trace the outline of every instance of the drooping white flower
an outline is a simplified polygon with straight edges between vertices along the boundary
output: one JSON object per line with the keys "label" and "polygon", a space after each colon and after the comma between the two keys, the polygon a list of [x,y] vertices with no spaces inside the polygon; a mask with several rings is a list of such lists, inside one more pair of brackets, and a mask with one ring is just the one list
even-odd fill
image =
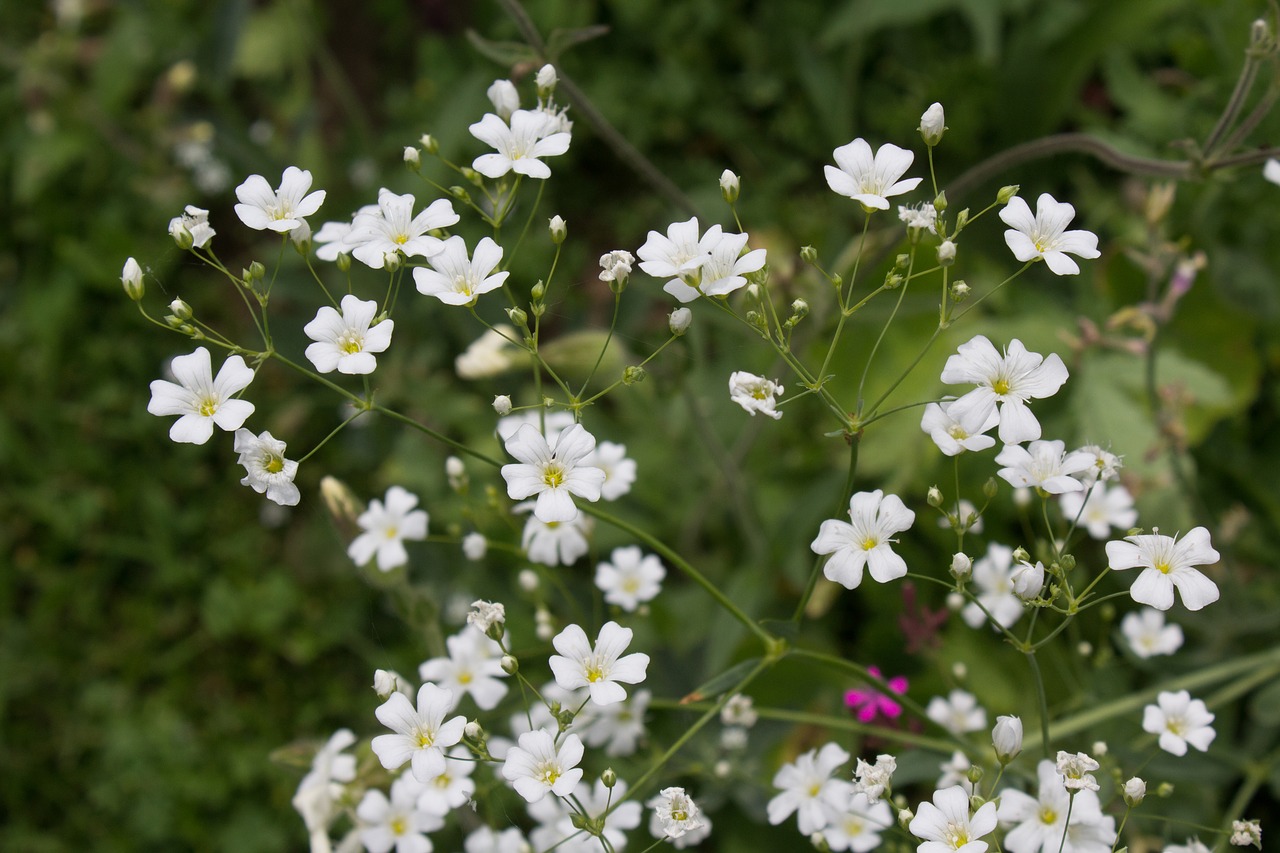
{"label": "drooping white flower", "polygon": [[1117,570],[1140,568],[1144,569],[1130,589],[1131,597],[1137,602],[1163,611],[1172,608],[1175,586],[1186,609],[1196,611],[1219,599],[1219,591],[1215,583],[1196,569],[1196,565],[1212,565],[1220,559],[1219,553],[1211,547],[1209,532],[1203,527],[1195,527],[1180,540],[1155,533],[1127,537],[1122,541],[1107,542],[1106,549],[1110,569]]}
{"label": "drooping white flower", "polygon": [[505,441],[505,448],[520,462],[502,466],[501,473],[507,483],[508,496],[517,500],[537,496],[533,514],[544,523],[573,521],[579,513],[570,495],[574,495],[593,502],[599,500],[605,476],[604,471],[599,468],[584,464],[584,458],[595,449],[595,438],[579,424],[571,425],[556,437],[554,450],[534,425],[525,424]]}
{"label": "drooping white flower", "polygon": [[885,495],[878,489],[871,492],[859,492],[851,497],[849,511],[851,524],[835,518],[822,522],[818,535],[810,545],[814,553],[831,555],[824,568],[824,576],[853,590],[861,583],[865,566],[877,582],[884,583],[903,576],[908,571],[905,561],[891,550],[893,534],[910,529],[916,514],[907,508],[897,495]]}
{"label": "drooping white flower", "polygon": [[601,487],[601,496],[603,500],[610,501],[616,500],[629,492],[637,477],[637,466],[635,461],[626,457],[626,445],[601,440],[597,445],[595,451],[583,460],[584,464],[599,468],[605,472],[605,480]]}
{"label": "drooping white flower", "polygon": [[494,273],[493,271],[501,261],[504,250],[488,237],[482,238],[477,244],[472,257],[468,258],[465,242],[462,237],[454,235],[443,242],[443,250],[428,259],[432,269],[414,267],[413,274],[417,289],[421,294],[433,296],[448,305],[464,306],[474,304],[479,296],[502,286],[509,274],[505,271]]}
{"label": "drooping white flower", "polygon": [[507,677],[499,659],[500,647],[474,625],[468,625],[463,631],[446,639],[448,657],[433,658],[419,665],[419,676],[425,681],[431,681],[448,690],[460,699],[462,694],[469,694],[481,710],[492,710],[502,699],[509,689],[500,679]]}
{"label": "drooping white flower", "polygon": [[1012,548],[993,542],[988,545],[987,553],[974,563],[972,581],[977,590],[977,601],[981,604],[970,602],[961,612],[962,618],[972,628],[980,628],[987,620],[983,607],[999,626],[1009,628],[1021,618],[1024,608],[1015,593],[1012,579],[1013,569]]}
{"label": "drooping white flower", "polygon": [[481,633],[488,634],[494,626],[503,626],[505,622],[505,608],[502,603],[477,600],[472,602],[470,610],[467,615],[467,624],[475,626]]}
{"label": "drooping white flower", "polygon": [[958,688],[952,690],[947,698],[933,697],[926,707],[926,717],[954,734],[961,735],[968,732],[985,729],[987,725],[987,717],[984,709],[978,705],[976,697],[972,694]]}
{"label": "drooping white flower", "polygon": [[1013,827],[1005,836],[1004,847],[1012,853],[1057,853],[1060,845],[1064,853],[1108,853],[1115,838],[1115,819],[1102,814],[1097,794],[1091,790],[1078,790],[1073,800],[1053,762],[1043,759],[1037,766],[1039,785],[1037,798],[1008,787],[1002,791],[998,814],[1000,823]]}
{"label": "drooping white flower", "polygon": [[1216,732],[1210,725],[1215,718],[1201,699],[1191,699],[1189,691],[1181,690],[1176,692],[1160,692],[1157,697],[1157,704],[1145,706],[1142,726],[1145,732],[1159,735],[1159,748],[1178,756],[1186,755],[1188,743],[1203,753],[1216,737]]}
{"label": "drooping white flower", "polygon": [[825,166],[824,171],[828,184],[835,193],[859,201],[865,210],[886,210],[890,207],[887,198],[914,190],[923,178],[900,179],[913,162],[914,154],[891,143],[884,144],[873,155],[870,145],[864,139],[856,138],[851,143],[834,149],[833,156],[839,168]]}
{"label": "drooping white flower", "polygon": [[736,403],[753,416],[758,412],[777,420],[781,418],[783,412],[777,411],[775,398],[784,392],[784,386],[765,378],[743,371],[734,371],[729,378],[729,388],[731,400]]}
{"label": "drooping white flower", "polygon": [[460,742],[467,721],[460,714],[446,721],[445,716],[456,706],[453,693],[434,684],[425,683],[417,690],[416,709],[402,693],[393,693],[375,712],[378,720],[395,733],[375,736],[370,744],[384,768],[391,770],[401,767],[406,761],[410,761],[414,777],[423,782],[440,774],[445,768],[444,751]]}
{"label": "drooping white flower", "polygon": [[249,430],[241,428],[235,431],[233,450],[239,454],[237,463],[245,467],[246,475],[240,482],[282,506],[296,506],[300,499],[300,492],[294,482],[299,462],[285,458],[286,443],[273,438],[269,430],[254,436]]}
{"label": "drooping white flower", "polygon": [[897,770],[896,757],[886,754],[877,755],[875,763],[869,763],[860,758],[856,761],[853,790],[855,794],[863,796],[869,804],[879,803],[891,786],[892,774]]}
{"label": "drooping white flower", "polygon": [[674,296],[682,303],[692,301],[700,294],[711,296],[725,296],[745,286],[748,282],[744,274],[760,270],[766,263],[766,249],[756,249],[743,253],[749,235],[743,234],[725,234],[711,247],[710,256],[701,266],[698,286],[694,288],[677,278],[664,284],[664,291]]}
{"label": "drooping white flower", "polygon": [[940,403],[930,403],[926,405],[920,428],[928,434],[944,455],[955,456],[966,451],[982,451],[996,444],[994,438],[984,434],[999,423],[999,416],[994,408],[984,414],[981,408],[971,408],[964,412],[965,419],[961,420],[951,414],[953,401],[944,401]]}
{"label": "drooping white flower", "polygon": [[582,779],[583,771],[577,767],[584,754],[582,742],[576,734],[568,734],[558,749],[552,734],[543,730],[536,730],[520,735],[517,745],[508,751],[502,770],[503,777],[512,782],[514,788],[528,803],[539,802],[549,791],[560,797],[567,797]]}
{"label": "drooping white flower", "polygon": [[236,195],[240,203],[235,205],[235,213],[247,227],[257,230],[270,230],[280,233],[287,233],[300,226],[305,218],[315,213],[323,202],[327,193],[323,190],[307,193],[313,183],[310,171],[291,166],[284,170],[279,189],[273,190],[262,175],[252,175],[236,188]]}
{"label": "drooping white flower", "polygon": [[350,230],[343,240],[343,249],[370,268],[384,269],[388,256],[433,257],[443,249],[443,241],[427,233],[433,230],[446,228],[457,223],[460,218],[447,198],[437,200],[415,216],[413,212],[415,197],[411,194],[397,194],[386,188],[380,188],[377,205],[362,207],[353,219]]}
{"label": "drooping white flower", "polygon": [[353,731],[344,728],[337,731],[329,739],[315,754],[310,771],[301,780],[292,800],[293,807],[300,813],[309,832],[315,834],[324,833],[326,838],[328,825],[338,813],[337,802],[344,790],[344,784],[353,780],[356,774],[356,758],[342,752],[357,741]]}
{"label": "drooping white flower", "polygon": [[534,502],[530,501],[513,506],[515,513],[529,512],[522,534],[522,546],[529,560],[548,566],[571,565],[588,552],[590,535],[594,527],[594,519],[582,513],[568,522],[543,522],[532,513]]}
{"label": "drooping white flower", "polygon": [[705,814],[699,814],[700,823],[698,827],[689,829],[681,836],[677,838],[672,838],[666,834],[665,828],[656,811],[651,810],[648,828],[650,835],[656,839],[662,839],[672,847],[678,850],[696,847],[709,837],[712,832],[712,820]]}
{"label": "drooping white flower", "polygon": [[994,830],[997,825],[997,808],[995,802],[987,802],[971,815],[969,808],[969,796],[961,786],[955,786],[934,792],[931,802],[922,802],[917,809],[915,817],[909,822],[909,832],[925,841],[917,847],[918,853],[984,853],[990,845],[980,839]]}
{"label": "drooping white flower", "polygon": [[1062,495],[1061,506],[1064,517],[1069,520],[1078,519],[1078,524],[1086,529],[1091,537],[1098,540],[1106,540],[1111,534],[1112,529],[1129,530],[1136,524],[1138,517],[1133,497],[1123,485],[1107,486],[1100,481],[1090,487],[1086,485],[1089,494],[1086,499],[1084,492],[1069,492]]}
{"label": "drooping white flower", "polygon": [[233,397],[251,383],[255,374],[239,355],[230,356],[220,368],[217,377],[213,376],[209,351],[201,346],[189,355],[174,357],[169,369],[178,383],[157,379],[150,383],[151,397],[147,412],[159,416],[180,415],[168,434],[174,442],[203,444],[211,437],[215,425],[226,431],[236,431],[254,410],[253,403]]}
{"label": "drooping white flower", "polygon": [[667,573],[657,555],[645,555],[638,546],[628,546],[614,549],[609,560],[598,564],[595,575],[595,584],[604,594],[604,601],[618,606],[628,612],[634,612],[641,603],[652,600],[661,591],[661,582]]}
{"label": "drooping white flower", "polygon": [[359,839],[369,853],[388,853],[393,849],[398,853],[429,853],[434,848],[425,834],[444,827],[443,818],[420,808],[417,801],[420,788],[412,778],[403,777],[392,783],[390,800],[378,789],[367,790],[356,811],[359,822]]}
{"label": "drooping white flower", "polygon": [[870,801],[865,793],[856,793],[843,808],[826,807],[826,826],[820,831],[829,848],[834,851],[852,851],[856,853],[867,853],[880,845],[880,833],[892,828],[894,819],[889,803]]}
{"label": "drooping white flower", "polygon": [[1063,441],[1034,440],[1026,448],[1016,444],[1007,444],[994,460],[1003,467],[996,473],[1016,488],[1033,487],[1050,494],[1060,494],[1084,490],[1083,484],[1072,475],[1089,467],[1093,462],[1088,455],[1077,451],[1066,455]]}
{"label": "drooping white flower", "polygon": [[611,621],[602,626],[593,647],[580,625],[571,624],[553,639],[553,646],[559,654],[550,657],[549,664],[559,685],[568,691],[586,687],[594,704],[606,705],[626,699],[626,691],[622,684],[636,684],[644,681],[650,657],[643,653],[622,654],[631,642],[634,632]]}
{"label": "drooping white flower", "polygon": [[649,808],[653,809],[659,824],[668,838],[679,838],[703,825],[700,809],[682,787],[669,787],[663,789],[646,803]]}
{"label": "drooping white flower", "polygon": [[652,277],[669,279],[664,285],[664,290],[683,302],[690,302],[697,299],[701,293],[685,281],[701,281],[701,267],[712,260],[712,251],[723,238],[721,227],[715,224],[700,236],[698,219],[694,217],[686,221],[670,224],[665,235],[649,230],[646,242],[637,251],[641,270]]}
{"label": "drooping white flower", "polygon": [[217,232],[208,224],[208,211],[191,205],[186,205],[183,214],[170,220],[168,227],[168,233],[177,240],[181,232],[185,231],[192,238],[192,246],[196,248],[206,248]]}
{"label": "drooping white flower", "polygon": [[304,353],[320,373],[338,372],[349,375],[371,374],[376,368],[377,362],[374,353],[384,352],[389,346],[395,322],[387,318],[371,326],[377,312],[377,302],[373,300],[363,301],[348,293],[341,300],[341,314],[330,306],[322,306],[314,319],[304,327],[305,334],[315,342],[307,347]]}
{"label": "drooping white flower", "polygon": [[797,757],[795,761],[783,765],[774,776],[772,784],[783,791],[771,799],[766,807],[769,824],[778,825],[796,812],[799,831],[805,836],[820,831],[828,824],[827,808],[842,809],[847,806],[852,795],[852,783],[831,777],[835,770],[850,759],[849,753],[834,743],[828,743],[819,750],[811,750]]}
{"label": "drooping white flower", "polygon": [[1027,406],[1027,400],[1052,396],[1068,378],[1067,370],[1058,354],[1050,354],[1047,358],[1027,351],[1019,340],[1013,339],[1002,356],[985,336],[978,335],[958,348],[957,354],[950,356],[941,375],[944,384],[974,384],[978,387],[954,401],[948,411],[949,417],[969,424],[972,410],[981,410],[983,417],[972,416],[975,421],[986,422],[987,414],[999,406],[999,439],[1006,444],[1016,444],[1041,438],[1040,424]]}
{"label": "drooping white flower", "polygon": [[1015,195],[1000,212],[1000,219],[1012,228],[1005,231],[1005,241],[1017,259],[1022,262],[1044,260],[1049,269],[1058,276],[1079,274],[1079,266],[1065,253],[1070,253],[1090,260],[1100,256],[1097,246],[1097,236],[1086,230],[1065,230],[1075,215],[1074,207],[1068,203],[1056,201],[1051,195],[1045,193],[1038,196],[1036,214],[1032,214],[1026,202]]}
{"label": "drooping white flower", "polygon": [[426,539],[429,515],[423,510],[417,508],[419,498],[398,485],[387,490],[384,503],[376,499],[371,500],[369,506],[357,519],[357,523],[364,532],[353,540],[348,549],[348,555],[357,566],[363,566],[376,555],[378,568],[384,572],[408,562],[404,541]]}
{"label": "drooping white flower", "polygon": [[1133,653],[1141,658],[1172,654],[1180,648],[1185,640],[1181,627],[1176,624],[1166,624],[1163,612],[1148,607],[1138,611],[1126,614],[1121,620],[1120,629]]}
{"label": "drooping white flower", "polygon": [[1097,792],[1100,787],[1092,773],[1100,768],[1099,763],[1087,754],[1080,752],[1073,754],[1060,750],[1056,754],[1056,772],[1062,779],[1064,786],[1069,790]]}
{"label": "drooping white flower", "polygon": [[479,173],[490,178],[499,178],[513,171],[517,174],[537,179],[550,178],[551,170],[540,158],[564,154],[568,149],[571,138],[569,133],[557,130],[548,134],[549,116],[542,111],[516,110],[511,113],[509,125],[495,114],[486,114],[480,122],[470,125],[469,130],[474,137],[494,148],[497,152],[478,156],[471,165]]}

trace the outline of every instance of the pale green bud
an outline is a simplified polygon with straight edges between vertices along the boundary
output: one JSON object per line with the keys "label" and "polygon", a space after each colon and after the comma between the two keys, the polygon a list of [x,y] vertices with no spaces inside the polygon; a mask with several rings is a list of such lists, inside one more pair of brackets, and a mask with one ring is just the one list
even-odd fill
{"label": "pale green bud", "polygon": [[647,371],[643,367],[636,365],[626,367],[623,376],[623,383],[628,386],[635,384],[644,380],[647,375]]}
{"label": "pale green bud", "polygon": [[602,783],[607,788],[613,788],[617,782],[617,773],[611,768],[606,768],[602,773],[600,778]]}
{"label": "pale green bud", "polygon": [[187,303],[179,298],[174,300],[170,303],[169,308],[173,315],[184,321],[190,320],[192,316],[192,309]]}
{"label": "pale green bud", "polygon": [[943,495],[940,489],[936,485],[929,488],[927,494],[926,501],[929,506],[936,508],[940,507],[943,502]]}
{"label": "pale green bud", "polygon": [[669,317],[669,328],[672,334],[676,336],[681,336],[685,334],[691,325],[692,319],[692,313],[690,309],[683,307],[673,309]]}
{"label": "pale green bud", "polygon": [[500,661],[500,665],[503,671],[509,675],[515,675],[519,670],[519,666],[517,658],[509,654],[503,655]]}
{"label": "pale green bud", "polygon": [[129,257],[124,265],[121,276],[121,283],[128,297],[135,302],[141,300],[145,294],[145,287],[142,270],[137,262],[133,257]]}
{"label": "pale green bud", "polygon": [[1020,185],[1008,185],[1001,188],[997,194],[997,203],[1002,204],[1007,204],[1011,199],[1015,197],[1020,189]]}
{"label": "pale green bud", "polygon": [[950,297],[953,302],[958,303],[965,301],[971,294],[971,288],[962,280],[958,280],[950,285]]}
{"label": "pale green bud", "polygon": [[557,214],[549,220],[549,226],[550,236],[553,244],[558,245],[562,244],[565,240],[567,236],[567,228],[565,220]]}
{"label": "pale green bud", "polygon": [[817,250],[812,246],[803,246],[800,251],[800,257],[803,262],[811,264],[816,263],[818,256]]}
{"label": "pale green bud", "polygon": [[727,203],[734,204],[739,196],[740,190],[740,181],[738,176],[733,172],[727,169],[722,172],[719,180],[722,196]]}

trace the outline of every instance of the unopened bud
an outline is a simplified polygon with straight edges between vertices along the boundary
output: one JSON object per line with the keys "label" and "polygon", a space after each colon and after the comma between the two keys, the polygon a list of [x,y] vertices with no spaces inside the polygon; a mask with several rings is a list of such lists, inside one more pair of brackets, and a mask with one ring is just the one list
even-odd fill
{"label": "unopened bud", "polygon": [[192,319],[192,309],[187,303],[179,298],[174,300],[170,303],[169,308],[173,315],[184,321]]}
{"label": "unopened bud", "polygon": [[121,283],[128,297],[135,302],[141,300],[145,294],[145,288],[142,271],[138,263],[133,257],[129,257],[122,270],[121,277]]}
{"label": "unopened bud", "polygon": [[894,269],[900,271],[907,269],[910,264],[911,256],[906,253],[901,253],[896,256],[894,264]]}
{"label": "unopened bud", "polygon": [[727,203],[734,204],[739,196],[740,190],[740,184],[739,177],[731,171],[727,169],[722,172],[719,180],[722,196]]}
{"label": "unopened bud", "polygon": [[643,367],[636,365],[626,367],[623,374],[623,383],[628,386],[635,384],[644,380],[647,375],[647,371]]}
{"label": "unopened bud", "polygon": [[251,280],[262,280],[265,276],[265,265],[258,261],[251,262],[247,271],[247,277]]}
{"label": "unopened bud", "polygon": [[500,416],[505,416],[511,413],[512,409],[512,401],[508,395],[496,395],[492,403],[494,411]]}
{"label": "unopened bud", "polygon": [[523,569],[518,573],[517,578],[518,584],[523,591],[527,593],[532,593],[538,589],[540,582],[537,573],[530,569]]}
{"label": "unopened bud", "polygon": [[416,147],[406,146],[403,150],[403,160],[409,169],[417,173],[420,169],[420,153]]}
{"label": "unopened bud", "polygon": [[1171,796],[1174,791],[1174,785],[1169,782],[1162,782],[1158,787],[1156,792],[1158,797],[1165,798]]}
{"label": "unopened bud", "polygon": [[950,297],[953,302],[958,303],[965,301],[971,293],[971,288],[962,280],[958,280],[950,285]]}
{"label": "unopened bud", "polygon": [[1020,546],[1014,550],[1012,557],[1015,563],[1027,562],[1031,557],[1024,547]]}
{"label": "unopened bud", "polygon": [[1001,188],[997,194],[997,203],[1002,204],[1007,204],[1011,199],[1015,197],[1020,189],[1020,185],[1008,185]]}
{"label": "unopened bud", "polygon": [[617,773],[611,768],[606,768],[601,774],[600,779],[603,785],[607,788],[613,788],[617,782]]}
{"label": "unopened bud", "polygon": [[949,240],[945,240],[937,247],[937,256],[939,264],[945,267],[954,264],[957,248],[955,243]]}
{"label": "unopened bud", "polygon": [[511,655],[503,655],[500,661],[500,665],[503,671],[509,675],[515,675],[519,670],[518,659]]}
{"label": "unopened bud", "polygon": [[330,475],[321,478],[320,487],[321,497],[331,515],[341,524],[354,527],[357,518],[361,513],[360,505],[354,494],[342,481]]}
{"label": "unopened bud", "polygon": [[978,765],[973,765],[967,769],[965,776],[972,784],[977,785],[985,775],[982,767]]}
{"label": "unopened bud", "polygon": [[945,191],[940,191],[931,204],[937,213],[943,213],[947,209],[948,203]]}
{"label": "unopened bud", "polygon": [[992,740],[997,758],[1002,765],[1008,765],[1022,751],[1023,727],[1020,718],[1015,716],[999,716],[992,733]]}
{"label": "unopened bud", "polygon": [[535,302],[539,302],[544,298],[546,290],[545,284],[540,279],[531,289],[530,297]]}
{"label": "unopened bud", "polygon": [[517,307],[505,309],[507,314],[512,323],[519,327],[527,327],[527,323],[528,319],[525,311]]}
{"label": "unopened bud", "polygon": [[991,499],[995,497],[998,492],[998,482],[995,477],[991,477],[983,484],[983,493],[986,498]]}
{"label": "unopened bud", "polygon": [[820,853],[828,853],[831,849],[829,843],[824,834],[820,831],[815,831],[809,835],[809,843]]}
{"label": "unopened bud", "polygon": [[565,221],[561,216],[557,215],[550,218],[549,226],[550,237],[554,245],[559,245],[563,243],[567,236],[567,226]]}
{"label": "unopened bud", "polygon": [[351,257],[349,253],[343,252],[340,252],[337,257],[335,263],[339,271],[344,273],[349,271],[351,266]]}
{"label": "unopened bud", "polygon": [[673,309],[669,317],[669,328],[671,333],[676,336],[681,336],[685,334],[691,325],[692,319],[692,313],[690,309],[683,307]]}
{"label": "unopened bud", "polygon": [[927,494],[926,501],[929,506],[936,508],[940,507],[943,502],[943,496],[941,491],[936,485],[929,488]]}
{"label": "unopened bud", "polygon": [[962,552],[957,552],[953,557],[950,566],[950,573],[958,580],[964,580],[971,574],[973,564],[972,559]]}
{"label": "unopened bud", "polygon": [[1093,652],[1093,645],[1087,641],[1081,641],[1077,646],[1077,652],[1082,657],[1089,657]]}
{"label": "unopened bud", "polygon": [[892,290],[898,288],[904,280],[904,277],[897,273],[891,272],[885,278],[883,286],[887,290]]}
{"label": "unopened bud", "polygon": [[473,720],[466,723],[464,730],[464,736],[467,740],[474,741],[483,741],[485,736],[483,728],[478,721]]}
{"label": "unopened bud", "polygon": [[1123,791],[1124,802],[1131,808],[1135,807],[1143,801],[1146,795],[1146,784],[1144,780],[1138,777],[1132,777],[1124,784]]}
{"label": "unopened bud", "polygon": [[812,264],[816,263],[818,256],[817,250],[812,246],[805,246],[801,248],[800,253],[801,260],[806,263]]}
{"label": "unopened bud", "polygon": [[808,302],[802,298],[798,298],[793,301],[791,308],[793,316],[797,319],[805,317],[809,313],[810,307]]}
{"label": "unopened bud", "polygon": [[1262,47],[1266,45],[1270,39],[1270,29],[1265,19],[1260,18],[1251,23],[1250,36],[1251,45],[1257,47]]}
{"label": "unopened bud", "polygon": [[964,208],[956,217],[956,231],[958,232],[968,225],[970,216],[970,212],[968,208]]}
{"label": "unopened bud", "polygon": [[424,134],[420,139],[420,144],[423,150],[430,155],[434,155],[438,153],[439,147],[439,143],[436,138],[429,134]]}
{"label": "unopened bud", "polygon": [[945,602],[948,609],[953,612],[959,612],[967,603],[964,595],[958,592],[952,592],[947,595]]}
{"label": "unopened bud", "polygon": [[1024,561],[1015,568],[1011,577],[1016,596],[1024,601],[1030,601],[1039,597],[1044,585],[1045,570],[1043,564],[1038,561],[1034,564]]}
{"label": "unopened bud", "polygon": [[539,98],[545,99],[553,93],[558,81],[558,77],[554,66],[550,64],[545,64],[537,73],[535,80]]}
{"label": "unopened bud", "polygon": [[1104,741],[1099,740],[1094,742],[1091,746],[1090,753],[1091,756],[1099,758],[1108,754],[1109,750],[1108,744]]}
{"label": "unopened bud", "polygon": [[175,243],[180,250],[186,251],[191,249],[194,244],[194,239],[192,235],[185,225],[181,224],[181,220],[174,220],[175,224],[170,227],[169,232]]}
{"label": "unopened bud", "polygon": [[897,813],[897,819],[900,825],[905,828],[915,819],[915,813],[909,808],[902,808]]}
{"label": "unopened bud", "polygon": [[1072,554],[1063,554],[1058,561],[1063,571],[1068,572],[1074,569],[1076,565],[1076,560]]}
{"label": "unopened bud", "polygon": [[448,188],[448,193],[454,198],[462,202],[467,203],[470,201],[470,193],[463,187],[457,185]]}
{"label": "unopened bud", "polygon": [[918,129],[925,143],[930,147],[936,146],[941,140],[946,129],[944,109],[940,103],[935,102],[927,109],[921,117],[921,123]]}

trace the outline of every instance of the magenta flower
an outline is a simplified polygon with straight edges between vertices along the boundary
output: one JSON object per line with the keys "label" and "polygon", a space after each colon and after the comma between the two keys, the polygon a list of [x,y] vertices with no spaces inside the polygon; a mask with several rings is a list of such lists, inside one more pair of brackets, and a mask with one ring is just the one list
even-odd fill
{"label": "magenta flower", "polygon": [[[848,690],[845,695],[845,705],[854,711],[859,721],[863,723],[871,723],[879,716],[889,719],[897,719],[902,713],[902,706],[891,697],[869,686]],[[903,676],[896,676],[885,681],[893,694],[901,695],[908,690],[908,680]],[[877,678],[881,678],[881,673],[878,667],[868,667],[868,672]]]}

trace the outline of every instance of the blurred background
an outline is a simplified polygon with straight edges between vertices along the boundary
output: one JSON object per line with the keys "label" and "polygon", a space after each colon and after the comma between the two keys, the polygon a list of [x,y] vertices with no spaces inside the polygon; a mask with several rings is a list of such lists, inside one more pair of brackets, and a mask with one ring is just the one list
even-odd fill
{"label": "blurred background", "polygon": [[[191,344],[144,323],[118,281],[128,255],[145,265],[153,314],[179,295],[220,328],[245,335],[253,328],[224,285],[172,245],[165,226],[187,203],[209,209],[219,255],[231,270],[276,259],[276,244],[242,227],[232,212],[235,185],[256,172],[275,185],[284,166],[309,168],[328,197],[313,227],[373,201],[380,186],[432,196],[401,164],[401,150],[429,132],[454,163],[483,153],[465,128],[490,109],[483,92],[495,78],[511,76],[530,99],[532,73],[549,57],[670,187],[637,170],[579,105],[570,152],[555,162],[540,210],[564,216],[571,231],[561,269],[570,284],[548,321],[554,331],[607,327],[611,298],[596,279],[595,258],[691,215],[731,225],[716,182],[722,168],[742,175],[742,223],[769,252],[780,299],[830,300],[795,259],[807,242],[835,269],[862,221],[821,179],[832,150],[857,136],[922,149],[915,129],[926,106],[942,101],[950,129],[935,158],[941,185],[998,151],[1052,133],[1087,130],[1135,156],[1176,159],[1207,135],[1234,87],[1250,26],[1268,7],[1243,0],[848,0],[814,3],[532,0],[523,5],[555,55],[531,52],[511,16],[497,2],[58,0],[6,4],[0,15],[0,219],[0,738],[0,850],[303,850],[306,834],[288,802],[299,779],[288,745],[346,726],[371,734],[375,667],[413,671],[426,652],[399,605],[349,564],[345,531],[317,500],[320,475],[335,473],[366,500],[398,482],[422,495],[438,530],[458,523],[443,476],[444,450],[379,423],[349,430],[302,471],[303,504],[285,512],[242,487],[228,446],[171,444],[167,421],[147,415],[148,383]],[[1054,279],[1041,268],[988,303],[983,320],[943,338],[900,400],[929,398],[945,355],[978,331],[1063,355],[1074,375],[1065,395],[1040,408],[1047,434],[1110,443],[1125,454],[1141,510],[1168,531],[1208,524],[1230,572],[1217,578],[1230,605],[1186,620],[1198,641],[1186,667],[1275,644],[1280,425],[1276,211],[1280,193],[1254,166],[1179,184],[1163,215],[1150,217],[1152,181],[1125,176],[1082,154],[1064,154],[993,173],[950,202],[980,210],[1005,183],[1075,203],[1078,226],[1101,234],[1104,256],[1075,279]],[[662,430],[613,431],[640,462],[641,480],[624,514],[666,529],[754,614],[795,598],[808,570],[807,541],[773,535],[823,517],[842,480],[845,450],[815,405],[772,425],[727,412],[727,370],[779,371],[741,332],[709,318],[684,349],[655,366],[649,382],[600,410],[601,424],[633,426],[668,396],[683,402]],[[488,400],[514,386],[492,379],[459,396],[451,361],[479,332],[472,323],[417,304],[397,319],[397,342],[380,373],[388,398],[459,438],[489,430]],[[944,689],[946,665],[962,658],[1012,703],[1021,690],[996,660],[984,666],[959,624],[905,656],[898,619],[902,590],[876,588],[819,616],[812,641],[917,677],[921,698]],[[953,477],[910,415],[867,437],[859,474],[866,488],[897,490],[920,511],[925,487]],[[340,420],[338,403],[271,369],[250,390],[274,433],[308,449]],[[1275,746],[1280,685],[1268,685],[1219,725],[1229,758],[1199,767],[1211,781],[1235,778],[1231,761]],[[413,569],[448,600],[509,580],[516,561],[475,570],[451,547],[423,546]],[[1137,345],[1154,326],[1139,304],[1160,302],[1178,262],[1206,261],[1160,331],[1154,398]],[[622,349],[642,353],[661,340],[669,304],[661,298],[624,300]],[[937,318],[935,294],[907,300],[883,362],[908,362]],[[653,689],[671,695],[734,658],[732,641],[707,650],[671,648],[679,665]],[[995,284],[1010,265],[996,227],[972,236],[974,289]],[[673,635],[706,604],[697,591],[676,588],[655,615],[655,630]],[[284,281],[271,307],[299,319],[282,338],[298,351],[315,296]],[[923,512],[908,556],[935,563],[950,539]],[[801,700],[814,688],[800,671],[765,688]],[[1268,116],[1246,145],[1277,144],[1280,121]],[[853,335],[839,357],[859,364],[874,334]],[[526,288],[550,255],[544,240],[529,250]],[[746,835],[767,792],[741,793]],[[1124,691],[1099,660],[1089,690]],[[1105,646],[1111,623],[1101,617],[1090,640]],[[723,479],[728,467],[743,470],[744,487]],[[687,447],[691,460],[671,465],[672,448]],[[993,472],[973,470],[970,494]],[[599,551],[626,542],[604,532]],[[657,288],[637,271],[631,288]],[[743,541],[743,519],[762,532]],[[920,606],[941,608],[931,589]]]}

